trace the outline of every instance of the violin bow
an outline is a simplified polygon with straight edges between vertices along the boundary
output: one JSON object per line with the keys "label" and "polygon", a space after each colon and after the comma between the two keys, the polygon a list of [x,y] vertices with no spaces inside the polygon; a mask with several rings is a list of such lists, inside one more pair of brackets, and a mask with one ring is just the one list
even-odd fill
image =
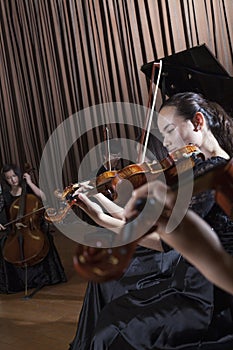
{"label": "violin bow", "polygon": [[[152,121],[156,102],[158,91],[162,70],[162,60],[160,60],[158,64],[158,62],[154,62],[152,69],[150,88],[147,107],[147,113],[145,125],[143,130],[142,135],[140,142],[140,149],[138,159],[139,159],[139,163],[143,163],[145,160],[145,156],[147,148]],[[151,102],[151,99],[153,91],[153,85],[155,73],[155,69],[158,68],[159,66],[159,70],[156,83],[154,95],[151,110],[150,110],[149,110]],[[145,139],[145,145],[144,144],[143,154],[142,151],[142,147],[144,142],[144,138]],[[145,135],[145,134],[147,130],[146,139],[145,138]]]}
{"label": "violin bow", "polygon": [[23,219],[42,210],[48,209],[47,206],[43,206],[39,208],[34,210],[33,211],[23,215],[22,217],[21,215],[18,219],[18,216],[17,218],[10,221],[5,224],[4,227],[6,227]]}

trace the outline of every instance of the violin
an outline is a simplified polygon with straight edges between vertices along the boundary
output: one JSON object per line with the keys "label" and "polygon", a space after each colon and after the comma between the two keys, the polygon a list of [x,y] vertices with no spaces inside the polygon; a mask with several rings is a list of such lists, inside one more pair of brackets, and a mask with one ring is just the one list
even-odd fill
{"label": "violin", "polygon": [[[103,248],[88,247],[78,244],[74,260],[74,265],[77,271],[84,279],[91,280],[95,282],[104,282],[113,279],[119,278],[125,271],[142,236],[140,238],[124,245],[107,249]],[[193,195],[194,195],[207,190],[215,190],[215,200],[218,204],[233,221],[233,157],[225,164],[216,166],[195,178],[193,185]],[[156,228],[155,218],[156,206],[156,201],[151,197],[147,211],[144,211],[144,217],[143,215],[124,225],[124,226],[119,237],[115,237],[121,242],[129,242],[129,238],[128,235],[132,235],[143,226]],[[194,179],[184,175],[186,175],[185,170],[182,179],[178,186],[186,186]],[[175,191],[177,191],[177,182],[175,181],[174,172],[172,172],[171,188]],[[146,234],[150,232],[150,229]]]}
{"label": "violin", "polygon": [[3,249],[3,256],[5,260],[19,267],[33,266],[41,261],[47,256],[49,249],[49,243],[47,238],[40,227],[41,221],[41,213],[44,209],[40,200],[35,195],[26,193],[26,181],[24,180],[22,184],[22,195],[14,201],[10,207],[9,211],[10,221],[4,226],[12,226],[11,232],[7,236]]}
{"label": "violin", "polygon": [[[133,190],[143,185],[148,181],[155,179],[162,174],[168,175],[171,183],[172,177],[173,179],[172,172],[175,176],[175,170],[178,167],[189,168],[194,165],[194,161],[190,160],[192,156],[195,156],[204,159],[204,155],[202,154],[197,146],[191,144],[185,146],[178,150],[170,154],[159,162],[153,162],[151,163],[145,162],[141,164],[131,164],[117,171],[108,171],[105,173],[101,174],[95,179],[91,179],[89,183],[93,188],[85,193],[89,196],[91,196],[97,193],[102,193],[109,199],[117,202],[118,205],[124,206],[128,200]],[[82,183],[68,185],[62,192],[56,193],[57,198],[63,201],[67,201],[65,207],[57,210],[54,208],[47,208],[45,212],[45,219],[49,222],[61,222],[66,216],[72,208],[74,206],[79,206],[79,201],[77,196],[74,196],[75,191],[82,186]],[[120,195],[118,199],[118,193],[124,193],[123,199]],[[129,181],[132,186],[129,188]]]}

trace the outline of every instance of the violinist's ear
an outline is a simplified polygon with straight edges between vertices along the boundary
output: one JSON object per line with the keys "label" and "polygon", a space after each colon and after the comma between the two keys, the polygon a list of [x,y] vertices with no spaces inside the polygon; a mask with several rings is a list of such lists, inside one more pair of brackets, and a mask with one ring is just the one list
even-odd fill
{"label": "violinist's ear", "polygon": [[193,118],[192,121],[192,122],[194,126],[194,131],[198,131],[202,129],[203,128],[205,124],[205,120],[204,115],[200,112],[196,112],[196,113]]}

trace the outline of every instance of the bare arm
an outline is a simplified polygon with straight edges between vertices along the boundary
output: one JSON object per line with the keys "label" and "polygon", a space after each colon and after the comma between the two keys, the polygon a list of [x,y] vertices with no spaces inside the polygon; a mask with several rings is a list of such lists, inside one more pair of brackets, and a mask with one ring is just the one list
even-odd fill
{"label": "bare arm", "polygon": [[26,173],[23,176],[23,177],[26,181],[27,185],[29,186],[36,196],[40,198],[40,199],[44,201],[45,200],[46,200],[45,194],[32,182],[30,174]]}
{"label": "bare arm", "polygon": [[158,231],[162,239],[168,244],[178,251],[204,275],[208,280],[232,294],[233,294],[233,257],[226,252],[216,234],[207,223],[192,211],[188,211],[183,220],[180,224],[172,233],[168,234],[164,233],[162,229],[158,227]]}
{"label": "bare arm", "polygon": [[101,193],[99,193],[94,196],[99,202],[108,212],[113,217],[122,220],[124,220],[124,215],[123,217],[124,211],[124,209],[118,205],[111,201],[105,196]]}
{"label": "bare arm", "polygon": [[[111,216],[117,219],[124,220],[123,214],[124,210],[123,208],[116,204],[101,193],[98,193],[92,196],[97,199],[100,204],[102,205]],[[82,182],[77,190],[73,193],[73,197],[74,197],[80,194],[84,194],[88,195],[88,191],[92,189],[93,189],[93,187],[90,183],[90,181],[85,181],[87,182]]]}
{"label": "bare arm", "polygon": [[139,241],[138,245],[154,250],[159,251],[163,251],[163,249],[160,236],[158,233],[159,232],[153,232],[147,235]]}
{"label": "bare arm", "polygon": [[84,194],[79,193],[77,196],[80,201],[79,203],[79,207],[88,214],[89,218],[90,217],[99,225],[106,228],[118,233],[120,232],[123,225],[124,225],[125,221],[124,219],[118,219],[111,216],[103,212],[103,209],[98,204],[93,202]]}
{"label": "bare arm", "polygon": [[[89,199],[85,195],[79,194],[79,199],[82,200],[82,204],[80,206],[96,223],[103,227],[110,229],[116,233],[120,233],[122,228],[125,223],[123,216],[124,209],[115,204],[105,197],[101,193],[95,196],[99,198],[104,197],[100,202],[101,204],[106,203],[107,209],[111,208],[113,211],[120,210],[122,214],[118,218],[110,216],[104,213],[102,209],[98,204],[94,203]],[[147,248],[159,251],[163,251],[160,237],[157,232],[152,232],[140,240],[138,244]],[[109,201],[111,205],[109,205]],[[112,212],[109,213],[112,214]],[[106,202],[105,199],[106,198]]]}
{"label": "bare arm", "polygon": [[[172,191],[164,184],[158,181],[156,181],[134,191],[132,197],[125,207],[125,217],[128,219],[135,216],[136,212],[135,207],[136,200],[148,194],[164,205],[164,208],[160,217],[156,222],[156,231],[165,242],[178,251],[204,275],[208,279],[213,283],[230,293],[233,294],[233,258],[224,249],[217,235],[203,219],[189,209],[185,214],[182,221],[178,222],[176,228],[171,232],[167,234],[167,225],[176,201],[176,194]],[[151,224],[154,224],[154,218],[155,214],[151,213]]]}

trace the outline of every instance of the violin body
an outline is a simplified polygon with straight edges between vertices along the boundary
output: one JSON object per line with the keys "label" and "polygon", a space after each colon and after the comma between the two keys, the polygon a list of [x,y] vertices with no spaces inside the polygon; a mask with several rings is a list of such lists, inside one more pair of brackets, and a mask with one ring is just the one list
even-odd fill
{"label": "violin body", "polygon": [[38,263],[44,259],[48,253],[49,249],[49,243],[47,238],[40,228],[40,224],[42,203],[34,194],[26,194],[24,199],[25,201],[24,214],[22,218],[18,217],[20,206],[20,202],[21,198],[16,199],[12,204],[9,211],[10,219],[13,222],[12,229],[5,242],[3,249],[3,256],[5,260],[19,267],[32,266]]}
{"label": "violin body", "polygon": [[[177,171],[182,171],[186,170],[194,165],[194,162],[190,161],[191,156],[194,154],[198,157],[204,157],[197,146],[193,145],[186,145],[171,155],[168,156],[159,162],[149,163],[145,162],[141,164],[131,164],[117,171],[107,171],[100,175],[95,179],[91,179],[89,184],[93,186],[93,189],[87,191],[87,195],[90,196],[98,193],[102,193],[110,200],[115,201],[118,205],[123,206],[126,204],[131,195],[133,190],[136,189],[149,181],[155,180],[162,174],[164,174],[169,185],[173,182],[175,182]],[[62,209],[48,208],[45,213],[45,219],[49,222],[61,222],[65,217],[73,206],[79,206],[79,200],[72,195],[81,185],[77,183],[68,186],[61,192],[59,194],[59,199],[66,201],[66,206]]]}

